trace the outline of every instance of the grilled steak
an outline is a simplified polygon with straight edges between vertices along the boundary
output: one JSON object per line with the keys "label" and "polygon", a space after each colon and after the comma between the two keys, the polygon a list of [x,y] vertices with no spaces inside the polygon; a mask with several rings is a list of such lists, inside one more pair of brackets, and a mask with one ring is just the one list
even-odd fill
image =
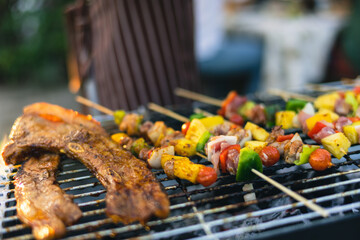
{"label": "grilled steak", "polygon": [[22,167],[18,172],[15,178],[15,195],[17,202],[17,214],[20,220],[26,224],[32,227],[34,235],[36,239],[49,239],[58,238],[64,235],[66,231],[66,225],[71,225],[81,217],[82,213],[78,206],[72,202],[72,198],[63,191],[56,182],[55,178],[60,160],[59,156],[54,154],[44,154],[38,158],[34,157],[30,158]]}
{"label": "grilled steak", "polygon": [[155,177],[147,167],[146,163],[136,158],[129,152],[120,148],[106,136],[84,127],[85,125],[72,122],[68,120],[67,114],[71,114],[64,109],[63,114],[56,114],[56,121],[47,115],[45,116],[36,112],[25,114],[17,119],[13,127],[10,137],[11,141],[5,148],[3,152],[3,157],[7,164],[14,164],[23,161],[26,156],[39,151],[50,151],[58,153],[64,153],[70,157],[80,160],[99,180],[107,190],[106,201],[106,214],[116,222],[120,221],[126,224],[136,221],[144,223],[153,215],[160,217],[166,217],[169,212],[169,201],[166,195],[161,188]]}

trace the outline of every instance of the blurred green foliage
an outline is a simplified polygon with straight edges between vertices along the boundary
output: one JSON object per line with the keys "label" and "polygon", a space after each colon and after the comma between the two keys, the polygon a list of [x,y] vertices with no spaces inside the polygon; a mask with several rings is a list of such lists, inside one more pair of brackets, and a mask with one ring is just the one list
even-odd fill
{"label": "blurred green foliage", "polygon": [[0,83],[15,85],[24,84],[28,84],[42,86],[48,86],[67,82],[66,61],[66,48],[65,19],[64,12],[65,8],[72,0],[0,0]]}

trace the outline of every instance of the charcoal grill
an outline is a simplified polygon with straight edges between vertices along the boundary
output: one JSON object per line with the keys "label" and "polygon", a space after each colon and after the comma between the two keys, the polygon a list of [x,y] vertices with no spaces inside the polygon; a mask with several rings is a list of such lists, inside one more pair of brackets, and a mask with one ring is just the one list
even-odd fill
{"label": "charcoal grill", "polygon": [[[249,182],[235,182],[235,176],[221,175],[215,184],[207,188],[181,180],[169,180],[162,170],[153,170],[154,174],[163,185],[171,201],[170,216],[162,220],[154,218],[149,221],[145,227],[137,223],[128,225],[114,224],[105,214],[105,205],[104,198],[106,191],[94,176],[80,162],[65,158],[62,162],[62,169],[58,177],[59,184],[68,193],[74,195],[74,200],[80,207],[83,212],[83,216],[77,224],[67,227],[67,234],[65,239],[126,238],[149,239],[222,239],[226,238],[237,239],[337,239],[341,237],[356,239],[359,233],[360,213],[360,145],[354,145],[349,150],[349,154],[340,160],[333,159],[335,166],[323,172],[316,172],[307,164],[303,166],[294,166],[281,162],[271,167],[264,169],[263,173],[318,204],[328,210],[331,216],[325,219],[317,213],[310,210],[301,203],[295,201],[261,179],[252,180],[253,189],[244,188]],[[8,172],[9,178],[1,180],[0,186],[3,199],[2,206],[3,214],[1,233],[3,239],[32,239],[31,229],[20,222],[16,215],[13,180],[18,168],[14,168]],[[163,120],[168,124],[179,129],[180,123],[166,117],[156,114],[149,116],[151,120]],[[101,118],[101,122],[110,133],[115,132],[116,128],[110,118]],[[177,111],[185,115],[190,114],[191,109],[177,107]],[[198,163],[209,165],[209,161],[196,157],[192,160]],[[312,140],[301,134],[306,144],[315,144]],[[244,201],[249,194],[255,194],[256,199]],[[215,110],[207,107],[210,112]]]}

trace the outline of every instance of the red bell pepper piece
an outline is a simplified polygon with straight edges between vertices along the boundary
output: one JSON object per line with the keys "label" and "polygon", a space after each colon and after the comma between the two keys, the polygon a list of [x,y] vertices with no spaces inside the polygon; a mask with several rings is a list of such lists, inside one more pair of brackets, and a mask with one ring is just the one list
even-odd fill
{"label": "red bell pepper piece", "polygon": [[226,163],[228,156],[228,154],[229,150],[234,149],[235,149],[239,152],[240,152],[241,146],[238,144],[234,144],[236,145],[231,145],[224,149],[220,154],[220,161],[221,169],[223,173],[226,173]]}
{"label": "red bell pepper piece", "polygon": [[360,86],[355,86],[357,87],[354,87],[353,91],[356,95],[360,94]]}
{"label": "red bell pepper piece", "polygon": [[151,155],[153,151],[154,150],[149,150],[147,154],[147,159],[150,159]]}
{"label": "red bell pepper piece", "polygon": [[229,104],[234,100],[237,95],[237,92],[235,91],[230,91],[226,98],[222,103],[221,105],[221,109],[220,113],[224,113],[223,114],[219,114],[224,116],[225,115],[225,111],[228,104]]}
{"label": "red bell pepper piece", "polygon": [[238,125],[243,126],[244,122],[244,121],[243,117],[237,114],[232,114],[229,120],[231,120],[229,121]]}
{"label": "red bell pepper piece", "polygon": [[278,142],[282,142],[286,140],[289,140],[293,138],[294,134],[291,134],[287,135],[282,135],[277,137],[276,141]]}
{"label": "red bell pepper piece", "polygon": [[327,125],[321,122],[317,122],[311,131],[308,132],[308,136],[314,140],[314,135],[320,132],[322,128],[326,127]]}
{"label": "red bell pepper piece", "polygon": [[360,118],[358,117],[348,117],[349,120],[353,122],[355,122],[360,121]]}

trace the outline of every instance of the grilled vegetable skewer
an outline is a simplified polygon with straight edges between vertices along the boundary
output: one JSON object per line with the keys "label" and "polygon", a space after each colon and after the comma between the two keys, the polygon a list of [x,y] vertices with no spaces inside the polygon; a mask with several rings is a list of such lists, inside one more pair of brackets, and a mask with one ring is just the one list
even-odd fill
{"label": "grilled vegetable skewer", "polygon": [[[257,170],[253,168],[254,164],[257,165],[257,162],[260,161],[261,170],[262,172],[262,167],[260,158],[255,151],[248,149],[244,148],[242,154],[240,153],[238,172],[239,173],[239,168],[241,173],[245,172],[243,173],[249,174],[248,172],[250,171],[269,183],[276,187],[285,193],[297,200],[303,203],[304,203],[304,205],[317,212],[322,216],[324,217],[328,217],[329,213],[323,208],[310,201],[282,185],[274,180],[271,179],[267,177],[263,174]],[[238,179],[236,180],[248,180],[248,177],[245,175],[237,174],[236,178]],[[243,154],[245,161],[249,161],[252,163],[248,164],[242,164],[242,160],[241,155]],[[256,159],[255,161],[251,161],[252,159]],[[246,179],[242,179],[243,176]]]}
{"label": "grilled vegetable skewer", "polygon": [[[210,116],[210,117],[199,119],[193,119],[193,121],[184,123],[182,131],[186,136],[185,137],[179,133],[168,127],[162,122],[157,122],[154,124],[150,122],[146,122],[142,125],[137,123],[136,129],[140,129],[141,134],[150,140],[154,146],[164,146],[171,145],[175,147],[175,154],[183,156],[188,156],[199,155],[199,151],[203,151],[206,143],[211,136],[210,132],[215,135],[220,135],[225,134],[234,139],[234,135],[237,140],[229,145],[238,144],[242,147],[246,147],[251,149],[258,153],[269,143],[279,151],[279,155],[283,155],[287,163],[294,163],[297,165],[307,163],[311,152],[318,148],[318,146],[304,145],[299,136],[286,136],[277,128],[270,134],[260,127],[250,122],[247,123],[244,129],[224,123],[224,119],[218,116]],[[223,156],[223,167],[225,162],[231,162],[225,165],[227,169],[222,168],[222,171],[228,172],[236,174],[235,170],[238,165],[238,160],[237,155],[233,153],[229,158]],[[166,114],[168,113],[181,121],[186,121],[187,118],[156,105],[150,104],[150,107],[157,111],[162,111]],[[213,164],[216,171],[218,171],[220,150],[217,150],[218,157],[213,158],[209,155],[209,159]],[[275,164],[279,158],[264,159],[265,154],[261,154],[265,166],[270,163]],[[121,124],[127,126],[136,121],[130,121],[135,114],[131,114],[129,118],[126,117]],[[253,138],[258,141],[249,141]],[[133,133],[135,131],[127,131]],[[217,141],[221,140],[218,137]],[[234,153],[234,150],[229,151]]]}

